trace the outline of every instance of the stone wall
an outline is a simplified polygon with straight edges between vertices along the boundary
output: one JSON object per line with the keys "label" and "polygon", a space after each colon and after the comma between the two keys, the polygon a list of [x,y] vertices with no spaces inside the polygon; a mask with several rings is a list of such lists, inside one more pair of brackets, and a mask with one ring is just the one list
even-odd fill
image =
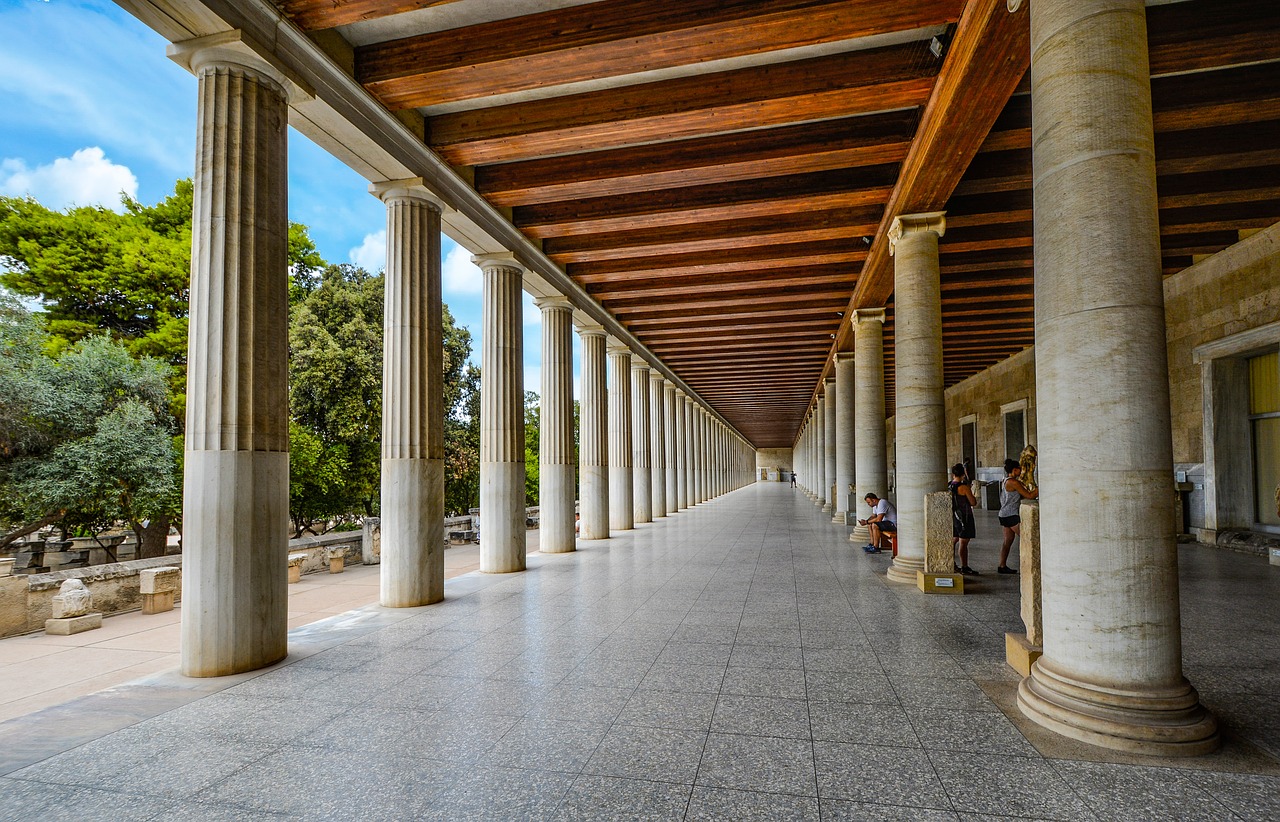
{"label": "stone wall", "polygon": [[1276,224],[1166,279],[1164,284],[1175,463],[1201,463],[1204,459],[1204,403],[1201,379],[1201,366],[1193,360],[1192,350],[1199,345],[1280,320],[1280,224]]}
{"label": "stone wall", "polygon": [[[1026,425],[1028,442],[1036,445],[1036,421],[1034,348],[1029,348],[947,389],[945,393],[946,433],[948,465],[961,460],[961,418],[976,414],[978,468],[1002,469],[1004,458],[1004,421],[1000,407],[1026,399]],[[986,479],[985,473],[979,470],[979,477]]]}
{"label": "stone wall", "polygon": [[763,468],[772,470],[779,469],[789,472],[794,470],[793,463],[793,448],[772,448],[770,449],[756,449],[756,465],[757,469]]}

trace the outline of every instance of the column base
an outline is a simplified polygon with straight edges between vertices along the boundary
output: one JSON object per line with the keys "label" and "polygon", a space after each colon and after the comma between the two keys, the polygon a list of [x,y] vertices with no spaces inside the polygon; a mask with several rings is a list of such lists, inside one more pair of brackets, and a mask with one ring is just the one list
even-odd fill
{"label": "column base", "polygon": [[860,525],[855,525],[848,538],[850,542],[864,545],[870,543],[870,531],[866,526]]}
{"label": "column base", "polygon": [[833,515],[832,522],[834,524],[843,525],[847,525],[846,518],[846,512],[839,512]]}
{"label": "column base", "polygon": [[1031,666],[1031,673],[1019,686],[1017,701],[1022,713],[1037,724],[1069,738],[1110,749],[1148,756],[1199,756],[1217,749],[1220,743],[1216,720],[1199,702],[1196,690],[1184,678],[1179,686],[1166,690],[1126,691],[1073,679],[1058,672],[1042,657]]}
{"label": "column base", "polygon": [[907,559],[902,556],[900,546],[898,557],[894,558],[886,573],[890,581],[907,583],[914,586],[917,582],[917,572],[923,571],[925,567],[923,559]]}

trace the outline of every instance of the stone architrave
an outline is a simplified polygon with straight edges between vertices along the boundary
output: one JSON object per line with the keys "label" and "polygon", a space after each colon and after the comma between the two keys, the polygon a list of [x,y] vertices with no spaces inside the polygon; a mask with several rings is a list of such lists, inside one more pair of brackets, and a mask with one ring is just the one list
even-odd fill
{"label": "stone architrave", "polygon": [[484,573],[508,573],[526,570],[526,561],[524,415],[522,267],[509,252],[473,256],[483,275],[480,456],[480,570]]}
{"label": "stone architrave", "polygon": [[[1060,734],[1092,744],[1144,755],[1197,756],[1219,745],[1217,725],[1182,672],[1177,555],[1169,483],[1173,468],[1161,246],[1145,3],[1141,0],[1036,0],[1030,4],[1035,236],[1035,354],[1042,540],[1043,653],[1019,687],[1018,706],[1028,718]],[[1090,390],[1078,390],[1086,374]]]}
{"label": "stone architrave", "polygon": [[898,552],[887,574],[891,580],[916,583],[918,571],[924,569],[926,520],[924,506],[926,494],[944,489],[947,481],[941,319],[941,290],[939,272],[938,243],[945,230],[945,217],[941,212],[898,216],[889,230],[890,252],[894,257],[896,425],[897,458],[896,499],[898,514]]}
{"label": "stone architrave", "polygon": [[440,249],[443,202],[426,189],[421,178],[375,183],[369,190],[385,204],[387,221],[387,257],[384,278],[383,390],[381,456],[381,496],[378,555],[381,606],[394,608],[423,606],[444,599],[444,499],[443,320]]}
{"label": "stone architrave", "polygon": [[139,573],[139,584],[142,597],[142,613],[147,615],[163,613],[173,610],[180,588],[181,571],[179,567],[167,566],[163,567],[144,569]]}

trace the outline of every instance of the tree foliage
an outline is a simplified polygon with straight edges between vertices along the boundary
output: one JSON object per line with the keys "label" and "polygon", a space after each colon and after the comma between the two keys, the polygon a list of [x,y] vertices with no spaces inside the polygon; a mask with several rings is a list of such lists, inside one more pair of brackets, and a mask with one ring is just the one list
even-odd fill
{"label": "tree foliage", "polygon": [[12,297],[0,297],[0,524],[2,545],[45,524],[58,523],[65,529],[101,530],[121,520],[140,532],[142,521],[170,516],[177,507],[179,498],[172,420],[166,409],[168,366],[152,357],[134,358],[124,346],[103,335],[87,337],[60,350],[51,350],[50,337],[33,317]]}

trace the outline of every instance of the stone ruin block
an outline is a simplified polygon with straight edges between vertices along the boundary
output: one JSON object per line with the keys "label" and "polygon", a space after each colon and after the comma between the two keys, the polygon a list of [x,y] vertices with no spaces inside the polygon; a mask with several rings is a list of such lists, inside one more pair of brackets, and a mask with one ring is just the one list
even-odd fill
{"label": "stone ruin block", "polygon": [[53,635],[70,635],[102,627],[102,613],[92,611],[92,598],[89,590],[80,579],[67,579],[61,584],[58,595],[54,596],[52,600],[53,618],[45,621],[46,633]]}
{"label": "stone ruin block", "polygon": [[140,571],[140,589],[143,599],[142,610],[143,614],[158,614],[173,610],[176,598],[180,590],[181,580],[181,568],[170,566],[146,569]]}

